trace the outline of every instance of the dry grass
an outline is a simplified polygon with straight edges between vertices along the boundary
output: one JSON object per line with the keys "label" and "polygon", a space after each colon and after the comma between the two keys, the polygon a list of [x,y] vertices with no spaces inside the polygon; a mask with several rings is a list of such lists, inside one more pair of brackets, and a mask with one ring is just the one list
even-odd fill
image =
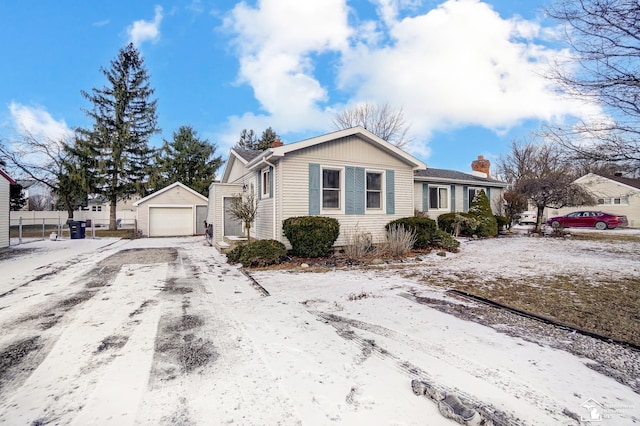
{"label": "dry grass", "polygon": [[422,281],[430,285],[459,290],[539,315],[547,317],[566,324],[617,339],[640,345],[640,280],[631,278],[615,279],[597,277],[597,283],[592,277],[570,276],[560,274],[534,279],[520,280],[506,279],[499,277],[479,277],[461,273],[456,275],[440,276],[432,274],[428,277],[423,277]]}

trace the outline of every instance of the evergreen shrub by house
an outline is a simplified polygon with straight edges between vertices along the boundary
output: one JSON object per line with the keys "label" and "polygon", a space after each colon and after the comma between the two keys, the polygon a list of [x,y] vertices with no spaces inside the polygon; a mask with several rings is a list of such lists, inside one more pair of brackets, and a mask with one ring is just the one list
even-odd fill
{"label": "evergreen shrub by house", "polygon": [[482,237],[491,237],[498,234],[498,228],[496,219],[494,216],[490,206],[489,200],[484,190],[480,190],[475,196],[469,209],[469,213],[475,216],[479,223],[478,227],[475,234]]}
{"label": "evergreen shrub by house", "polygon": [[395,226],[404,226],[406,230],[411,231],[415,236],[415,240],[413,248],[420,249],[425,248],[431,245],[437,229],[436,223],[434,220],[424,217],[404,217],[390,222],[385,226],[385,230],[388,232],[391,227]]}
{"label": "evergreen shrub by house", "polygon": [[283,223],[283,232],[291,244],[293,255],[305,257],[321,257],[327,255],[331,250],[340,233],[340,227],[338,219],[320,216],[301,216],[286,219]]}
{"label": "evergreen shrub by house", "polygon": [[470,236],[475,234],[478,223],[474,215],[462,212],[452,212],[439,215],[437,219],[438,228],[443,231],[453,235],[457,234]]}
{"label": "evergreen shrub by house", "polygon": [[451,235],[451,234],[440,229],[437,229],[434,238],[433,243],[436,247],[452,252],[457,252],[460,244],[460,242]]}
{"label": "evergreen shrub by house", "polygon": [[493,216],[495,217],[497,224],[498,230],[502,230],[509,224],[509,220],[506,216],[498,215]]}
{"label": "evergreen shrub by house", "polygon": [[227,254],[227,258],[230,263],[240,263],[245,267],[258,267],[271,265],[277,263],[286,256],[287,252],[285,245],[275,240],[256,240],[248,243],[240,245],[231,250]]}

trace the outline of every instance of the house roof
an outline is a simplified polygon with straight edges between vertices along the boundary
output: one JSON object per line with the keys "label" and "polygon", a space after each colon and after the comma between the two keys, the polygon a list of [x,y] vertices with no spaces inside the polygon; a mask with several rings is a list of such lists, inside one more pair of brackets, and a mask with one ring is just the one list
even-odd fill
{"label": "house roof", "polygon": [[377,136],[371,132],[360,126],[334,132],[301,141],[265,150],[251,160],[247,164],[249,168],[259,163],[272,157],[284,157],[289,153],[346,137],[356,135],[369,143],[374,144],[387,153],[407,163],[412,165],[414,169],[426,168],[426,164],[395,146]]}
{"label": "house roof", "polygon": [[594,173],[589,173],[575,180],[576,183],[581,183],[584,181],[588,181],[589,178],[593,177],[597,177],[607,179],[616,182],[620,184],[631,188],[635,190],[640,190],[640,179],[627,178],[620,176],[602,175]]}
{"label": "house roof", "polygon": [[620,176],[602,176],[604,177],[622,184],[638,189],[640,189],[640,179],[627,178]]}
{"label": "house roof", "polygon": [[488,178],[451,170],[430,168],[414,171],[414,180],[418,181],[431,182],[461,183],[475,185],[479,185],[499,187],[506,187],[507,183],[493,179]]}
{"label": "house roof", "polygon": [[244,149],[230,148],[229,156],[225,164],[225,167],[222,175],[221,182],[227,182],[230,173],[232,168],[235,161],[239,161],[245,166],[252,160],[262,154],[264,151]]}
{"label": "house roof", "polygon": [[205,201],[208,201],[208,198],[199,193],[185,185],[179,182],[174,183],[169,185],[164,188],[157,191],[133,203],[133,206],[136,207],[145,202],[151,199],[176,187],[182,188]]}
{"label": "house roof", "polygon": [[0,175],[8,181],[10,185],[15,185],[16,183],[4,170],[0,169]]}

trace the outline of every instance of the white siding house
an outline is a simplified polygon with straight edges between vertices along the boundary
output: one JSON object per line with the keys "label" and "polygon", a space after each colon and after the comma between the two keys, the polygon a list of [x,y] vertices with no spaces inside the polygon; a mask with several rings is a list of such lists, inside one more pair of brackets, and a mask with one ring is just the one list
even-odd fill
{"label": "white siding house", "polygon": [[224,209],[225,198],[236,196],[251,190],[259,200],[257,218],[251,230],[252,237],[263,239],[274,239],[291,246],[282,232],[282,224],[285,219],[298,216],[319,215],[336,218],[340,223],[341,233],[335,245],[344,245],[346,232],[357,229],[371,232],[374,241],[381,241],[384,235],[384,226],[391,220],[414,215],[413,175],[415,170],[426,168],[424,163],[361,127],[356,127],[289,144],[270,148],[264,151],[249,151],[231,150],[221,181],[210,185],[209,219],[214,225],[214,242],[219,243],[230,237],[242,236],[242,226],[229,218]]}
{"label": "white siding house", "polygon": [[10,208],[10,185],[15,185],[16,183],[10,176],[0,169],[0,248],[5,248],[9,246],[10,240],[10,235],[9,231],[10,227],[10,218],[9,214]]}

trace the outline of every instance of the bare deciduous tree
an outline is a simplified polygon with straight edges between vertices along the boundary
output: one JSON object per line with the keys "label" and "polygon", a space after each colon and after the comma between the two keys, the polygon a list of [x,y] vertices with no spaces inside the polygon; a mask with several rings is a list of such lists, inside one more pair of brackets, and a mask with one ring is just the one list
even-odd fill
{"label": "bare deciduous tree", "polygon": [[59,141],[44,137],[38,137],[28,132],[24,132],[21,140],[12,144],[0,145],[0,154],[4,156],[9,164],[25,177],[40,183],[47,188],[60,200],[67,210],[69,218],[73,218],[73,212],[86,198],[86,189],[81,181],[83,173],[75,169],[76,165],[73,156],[66,147],[69,145],[64,141]]}
{"label": "bare deciduous tree", "polygon": [[406,122],[404,117],[403,108],[395,109],[386,103],[382,105],[374,104],[366,102],[344,110],[344,111],[335,115],[332,124],[335,129],[340,130],[358,126],[361,126],[373,133],[377,136],[401,149],[406,147],[409,142],[407,135],[410,127]]}
{"label": "bare deciduous tree", "polygon": [[566,93],[579,98],[600,103],[612,118],[593,123],[581,122],[566,128],[550,127],[545,128],[545,136],[560,143],[571,150],[576,157],[594,161],[603,160],[634,165],[636,172],[640,171],[640,77],[638,71],[640,64],[640,3],[636,1],[602,0],[558,0],[546,10],[548,15],[565,26],[565,38],[571,50],[571,61],[579,66],[568,67],[557,63],[550,77],[564,88]]}
{"label": "bare deciduous tree", "polygon": [[535,232],[540,232],[545,207],[558,208],[567,206],[590,205],[595,204],[595,198],[583,187],[573,182],[577,176],[572,172],[571,164],[563,157],[561,152],[554,145],[539,143],[532,140],[525,142],[513,142],[509,153],[498,161],[498,168],[507,181],[511,185],[510,190],[515,199],[519,194],[534,204],[537,210],[537,220]]}
{"label": "bare deciduous tree", "polygon": [[257,214],[259,201],[253,192],[250,192],[244,196],[241,194],[237,194],[232,198],[230,206],[227,208],[226,212],[236,219],[241,220],[244,224],[246,231],[247,242],[250,242],[250,232],[251,226],[254,221]]}

